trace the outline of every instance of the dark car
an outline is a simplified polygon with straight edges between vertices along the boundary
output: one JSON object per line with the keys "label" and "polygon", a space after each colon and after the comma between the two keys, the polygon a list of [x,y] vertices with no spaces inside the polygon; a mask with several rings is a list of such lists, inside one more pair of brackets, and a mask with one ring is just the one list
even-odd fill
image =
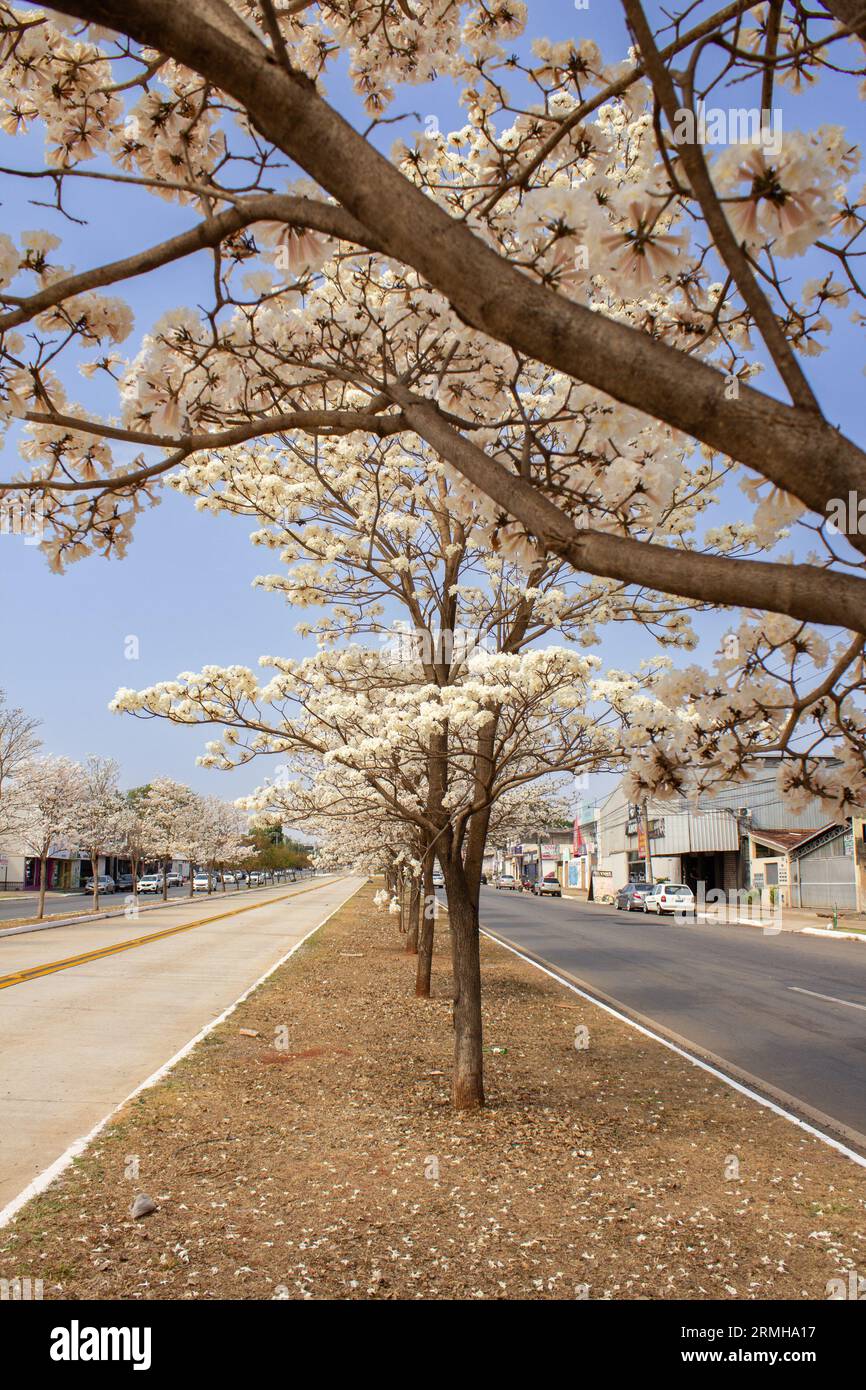
{"label": "dark car", "polygon": [[488,882],[486,873],[482,872],[480,877],[480,881],[481,885],[486,886]]}
{"label": "dark car", "polygon": [[645,895],[651,892],[653,885],[641,880],[640,882],[630,882],[618,891],[615,903],[617,910],[638,911],[643,911]]}
{"label": "dark car", "polygon": [[520,879],[520,886],[522,890],[532,892],[534,889],[534,880],[525,875]]}

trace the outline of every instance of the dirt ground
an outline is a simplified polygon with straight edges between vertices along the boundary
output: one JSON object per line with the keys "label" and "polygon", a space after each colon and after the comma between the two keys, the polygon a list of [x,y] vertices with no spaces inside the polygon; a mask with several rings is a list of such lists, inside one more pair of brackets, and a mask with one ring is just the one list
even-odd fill
{"label": "dirt ground", "polygon": [[[374,909],[370,884],[163,1081],[129,1105],[67,1172],[0,1233],[0,1278],[43,1278],[45,1298],[176,1299],[372,1298],[825,1299],[828,1280],[866,1269],[866,1170],[578,997],[495,944],[483,943],[487,1108],[456,1116],[449,1104],[451,1034],[447,918],[438,918],[433,1001],[414,1000],[414,959],[406,956],[392,917]],[[131,1220],[130,1201],[144,1191],[159,1205],[150,1216]]]}

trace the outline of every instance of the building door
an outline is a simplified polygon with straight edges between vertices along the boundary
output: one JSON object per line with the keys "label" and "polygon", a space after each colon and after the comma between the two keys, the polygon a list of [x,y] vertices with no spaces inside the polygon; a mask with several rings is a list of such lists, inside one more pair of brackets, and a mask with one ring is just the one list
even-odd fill
{"label": "building door", "polygon": [[799,876],[799,905],[804,908],[830,910],[835,906],[841,909],[856,910],[856,890],[854,858],[844,853],[831,853],[831,848],[842,847],[845,837],[840,836],[829,845],[822,846],[820,851],[800,856],[797,861]]}

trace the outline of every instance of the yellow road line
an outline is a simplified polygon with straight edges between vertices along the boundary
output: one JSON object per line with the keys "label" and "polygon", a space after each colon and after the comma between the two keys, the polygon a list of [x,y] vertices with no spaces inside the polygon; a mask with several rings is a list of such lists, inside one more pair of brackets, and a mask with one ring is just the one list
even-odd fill
{"label": "yellow road line", "polygon": [[[6,988],[93,961],[214,922],[221,921],[266,906],[285,901],[328,885],[320,884],[304,888],[288,894],[236,908],[232,910],[96,949],[71,957],[0,976],[0,989]],[[331,882],[340,882],[344,876]]]}

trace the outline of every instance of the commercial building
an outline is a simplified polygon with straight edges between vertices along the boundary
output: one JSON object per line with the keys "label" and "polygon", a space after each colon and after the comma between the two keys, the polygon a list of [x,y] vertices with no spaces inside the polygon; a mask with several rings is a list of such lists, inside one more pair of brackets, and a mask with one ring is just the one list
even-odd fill
{"label": "commercial building", "polygon": [[695,891],[748,891],[764,902],[822,910],[866,909],[866,820],[859,816],[833,823],[824,805],[814,799],[802,810],[793,812],[779,794],[777,783],[778,762],[768,760],[767,767],[739,785],[723,789],[714,797],[651,799],[640,805],[629,802],[621,783],[598,808],[595,856],[588,856],[590,895],[597,899],[633,880],[685,882]]}

